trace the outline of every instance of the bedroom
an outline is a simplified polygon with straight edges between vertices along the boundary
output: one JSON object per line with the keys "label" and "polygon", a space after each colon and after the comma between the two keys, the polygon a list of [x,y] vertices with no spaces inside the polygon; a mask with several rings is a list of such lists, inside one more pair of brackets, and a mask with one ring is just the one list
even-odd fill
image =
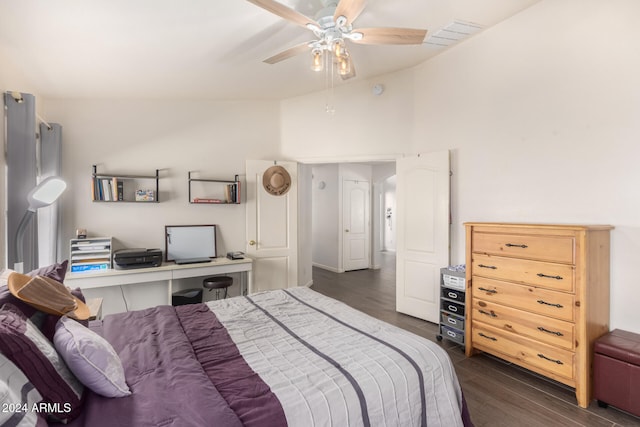
{"label": "bedroom", "polygon": [[[336,115],[324,115],[325,91],[279,100],[236,99],[232,100],[182,99],[128,99],[125,93],[111,99],[86,99],[81,92],[50,98],[40,92],[45,91],[48,81],[30,81],[26,70],[14,59],[8,40],[0,44],[0,88],[35,93],[41,117],[63,125],[65,138],[64,173],[71,186],[64,196],[63,237],[70,238],[79,225],[97,234],[115,235],[130,247],[157,247],[162,245],[161,226],[176,222],[200,223],[212,217],[220,225],[223,250],[242,250],[245,239],[244,212],[234,207],[212,211],[192,208],[184,217],[184,176],[170,176],[165,188],[173,197],[157,206],[111,208],[89,203],[87,183],[91,164],[98,162],[125,170],[167,168],[176,171],[199,169],[223,178],[244,172],[244,159],[331,159],[356,160],[451,149],[452,191],[451,264],[464,261],[464,221],[547,222],[613,225],[611,261],[611,327],[640,333],[640,323],[635,302],[640,297],[633,270],[640,243],[638,183],[640,176],[635,162],[640,150],[634,137],[640,130],[636,117],[640,111],[640,89],[636,83],[640,68],[640,54],[635,42],[640,36],[633,19],[640,9],[635,1],[571,1],[545,0],[471,39],[415,67],[335,89]],[[150,215],[143,229],[125,220],[131,215]],[[384,83],[385,93],[377,99],[370,95],[373,83]],[[188,143],[190,155],[177,157]]]}

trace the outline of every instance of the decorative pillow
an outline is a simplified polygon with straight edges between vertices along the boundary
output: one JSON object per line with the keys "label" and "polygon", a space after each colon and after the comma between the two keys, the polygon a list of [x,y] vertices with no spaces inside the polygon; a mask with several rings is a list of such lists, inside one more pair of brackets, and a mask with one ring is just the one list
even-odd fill
{"label": "decorative pillow", "polygon": [[63,316],[58,322],[54,338],[54,345],[58,352],[65,361],[69,368],[84,385],[98,394],[107,397],[123,397],[131,394],[128,386],[125,381],[124,370],[120,358],[109,342],[93,331],[79,324],[74,320]]}
{"label": "decorative pillow", "polygon": [[31,277],[40,276],[48,277],[57,281],[63,283],[65,278],[68,266],[68,260],[62,261],[64,262],[54,264],[31,271],[25,274]]}
{"label": "decorative pillow", "polygon": [[10,304],[5,304],[0,310],[0,352],[13,362],[26,376],[43,398],[42,402],[47,404],[44,413],[52,420],[64,422],[71,420],[78,416],[81,410],[83,389],[82,385],[71,373],[50,342],[18,309]]}
{"label": "decorative pillow", "polygon": [[3,405],[0,411],[0,425],[5,426],[34,427],[46,427],[47,423],[39,414],[39,408],[38,404],[42,399],[42,397],[22,372],[8,359],[0,353],[0,401]]}

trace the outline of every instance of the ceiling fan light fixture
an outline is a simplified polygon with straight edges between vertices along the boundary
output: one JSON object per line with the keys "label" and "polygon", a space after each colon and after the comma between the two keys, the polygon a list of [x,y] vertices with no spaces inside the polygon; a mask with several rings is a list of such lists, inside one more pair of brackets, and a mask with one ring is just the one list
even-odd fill
{"label": "ceiling fan light fixture", "polygon": [[347,53],[346,55],[342,56],[338,62],[338,72],[341,76],[345,76],[350,74],[351,72],[351,59],[349,54]]}
{"label": "ceiling fan light fixture", "polygon": [[318,48],[314,48],[312,51],[312,61],[311,70],[319,72],[323,70],[324,61],[323,60],[323,53],[322,49]]}
{"label": "ceiling fan light fixture", "polygon": [[348,54],[345,43],[342,39],[336,39],[332,42],[332,46],[331,49],[335,57],[338,59]]}

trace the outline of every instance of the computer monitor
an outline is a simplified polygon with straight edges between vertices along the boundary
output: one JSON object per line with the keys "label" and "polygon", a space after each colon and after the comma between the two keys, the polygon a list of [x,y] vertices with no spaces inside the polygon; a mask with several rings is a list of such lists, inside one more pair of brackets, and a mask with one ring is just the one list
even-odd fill
{"label": "computer monitor", "polygon": [[214,258],[217,256],[216,243],[216,225],[173,225],[169,226],[165,226],[165,247],[166,261],[175,261],[189,259]]}

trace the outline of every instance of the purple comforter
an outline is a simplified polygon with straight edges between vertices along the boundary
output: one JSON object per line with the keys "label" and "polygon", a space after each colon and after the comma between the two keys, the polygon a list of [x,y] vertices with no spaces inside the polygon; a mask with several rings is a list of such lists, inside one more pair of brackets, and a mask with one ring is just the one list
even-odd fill
{"label": "purple comforter", "polygon": [[248,366],[213,312],[203,304],[174,307],[163,306],[106,317],[102,322],[93,323],[92,327],[112,344],[122,360],[128,385],[133,395],[122,398],[105,398],[86,390],[83,413],[70,426],[110,427],[115,426],[172,426],[176,427],[229,426],[286,426],[286,421],[282,407],[267,385]]}

